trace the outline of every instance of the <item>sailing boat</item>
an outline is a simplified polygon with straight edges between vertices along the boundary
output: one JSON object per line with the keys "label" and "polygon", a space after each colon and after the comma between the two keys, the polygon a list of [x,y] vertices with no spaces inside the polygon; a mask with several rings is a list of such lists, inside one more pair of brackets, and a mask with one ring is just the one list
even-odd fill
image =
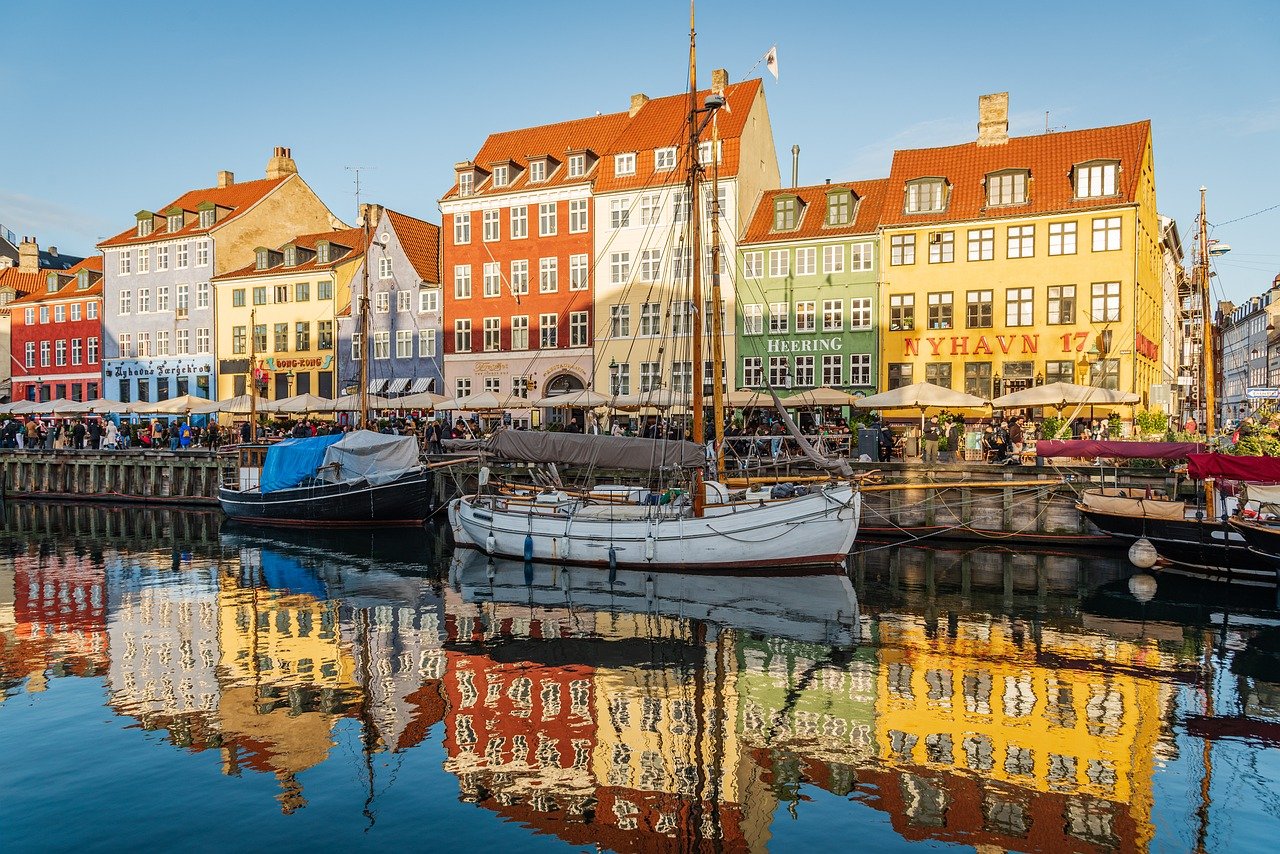
{"label": "sailing boat", "polygon": [[[482,468],[477,492],[451,501],[448,512],[456,544],[498,556],[550,562],[629,568],[754,568],[843,562],[853,544],[859,522],[861,497],[846,466],[837,478],[804,494],[774,497],[772,493],[732,493],[717,479],[703,480],[709,456],[704,446],[703,382],[692,382],[691,419],[693,441],[499,430],[481,449],[490,457],[546,465],[540,490],[503,485],[488,491],[490,470]],[[704,170],[711,170],[710,306],[721,305],[716,157],[705,167],[697,153],[705,130],[711,125],[711,146],[715,151],[715,114],[725,103],[724,96],[713,91],[700,108],[697,102],[695,33],[691,8],[686,190],[683,196],[690,235],[690,304],[703,307],[699,201]],[[711,362],[715,475],[723,475],[724,420],[720,312],[710,311],[710,352],[703,346],[703,322],[692,323],[692,351],[695,366]],[[561,488],[556,463],[650,472],[648,488],[612,486],[574,493]],[[816,456],[775,397],[780,414],[807,455]],[[694,377],[706,375],[697,366]]]}
{"label": "sailing boat", "polygon": [[[270,525],[377,525],[422,523],[432,512],[432,471],[420,462],[416,437],[381,434],[367,429],[369,340],[368,269],[371,224],[367,212],[364,218],[363,290],[359,302],[362,353],[359,362],[359,429],[349,433],[287,440],[269,446],[263,456],[261,446],[238,449],[238,467],[228,472],[217,493],[221,508],[232,519]],[[256,379],[250,391],[250,425],[256,425]],[[256,333],[249,363],[251,381],[256,363]]]}

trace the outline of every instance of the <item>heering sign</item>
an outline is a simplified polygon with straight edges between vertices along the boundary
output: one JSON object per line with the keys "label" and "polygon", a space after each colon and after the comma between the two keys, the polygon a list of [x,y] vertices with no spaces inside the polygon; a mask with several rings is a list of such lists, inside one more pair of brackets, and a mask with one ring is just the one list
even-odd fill
{"label": "heering sign", "polygon": [[116,378],[143,378],[169,376],[202,375],[212,374],[211,359],[200,360],[188,359],[149,359],[145,360],[117,360],[109,361],[104,364],[104,377],[109,379]]}
{"label": "heering sign", "polygon": [[767,352],[771,354],[776,353],[801,353],[841,351],[843,346],[843,338],[837,337],[818,339],[769,339]]}

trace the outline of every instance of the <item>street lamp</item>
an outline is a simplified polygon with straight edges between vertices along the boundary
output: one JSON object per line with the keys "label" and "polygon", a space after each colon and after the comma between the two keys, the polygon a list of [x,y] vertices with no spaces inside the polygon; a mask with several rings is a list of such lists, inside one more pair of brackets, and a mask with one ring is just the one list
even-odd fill
{"label": "street lamp", "polygon": [[608,367],[610,379],[610,393],[614,395],[619,394],[619,386],[618,382],[619,372],[619,365],[616,358],[612,358]]}

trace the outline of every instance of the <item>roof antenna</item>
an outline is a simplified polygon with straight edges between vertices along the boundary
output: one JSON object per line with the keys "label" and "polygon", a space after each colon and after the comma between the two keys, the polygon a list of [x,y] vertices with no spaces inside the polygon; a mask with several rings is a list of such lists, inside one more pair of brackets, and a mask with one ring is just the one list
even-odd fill
{"label": "roof antenna", "polygon": [[361,193],[361,186],[360,175],[361,171],[366,171],[375,169],[377,167],[367,166],[345,166],[344,169],[354,173],[355,197],[357,220],[361,217],[361,205],[360,201]]}
{"label": "roof antenna", "polygon": [[1046,110],[1045,113],[1045,128],[1044,133],[1047,134],[1065,129],[1066,125],[1056,126],[1050,126],[1050,111]]}

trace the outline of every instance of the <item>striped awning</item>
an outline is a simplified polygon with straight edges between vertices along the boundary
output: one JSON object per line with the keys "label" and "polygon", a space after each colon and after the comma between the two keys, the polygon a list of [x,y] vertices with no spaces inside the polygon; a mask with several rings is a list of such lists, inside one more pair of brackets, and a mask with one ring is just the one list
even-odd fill
{"label": "striped awning", "polygon": [[430,378],[419,378],[414,380],[407,393],[415,394],[431,390],[433,380]]}
{"label": "striped awning", "polygon": [[373,394],[381,394],[388,382],[388,380],[370,380],[368,388],[368,393]]}
{"label": "striped awning", "polygon": [[395,378],[390,380],[386,393],[389,394],[401,394],[409,386],[410,378]]}

